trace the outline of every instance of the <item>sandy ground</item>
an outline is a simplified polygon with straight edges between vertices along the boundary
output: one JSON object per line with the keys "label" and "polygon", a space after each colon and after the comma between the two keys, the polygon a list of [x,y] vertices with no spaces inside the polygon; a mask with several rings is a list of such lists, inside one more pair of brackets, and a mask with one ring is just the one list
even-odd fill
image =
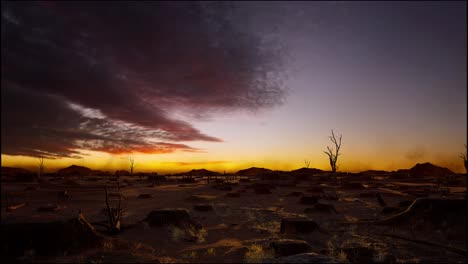
{"label": "sandy ground", "polygon": [[[433,233],[411,233],[404,227],[391,230],[387,227],[380,227],[369,224],[341,224],[366,220],[380,219],[390,216],[381,214],[382,207],[374,196],[362,193],[379,192],[387,205],[397,207],[400,202],[417,198],[407,192],[416,190],[425,191],[429,197],[441,197],[442,193],[435,184],[424,182],[401,182],[382,179],[363,182],[364,189],[345,189],[333,182],[302,181],[295,186],[281,186],[277,183],[271,194],[255,194],[251,183],[237,183],[231,192],[239,192],[241,197],[224,197],[230,191],[221,191],[206,183],[205,179],[197,179],[197,183],[161,185],[152,187],[145,181],[122,177],[120,193],[125,197],[122,201],[125,210],[122,232],[115,236],[104,235],[111,240],[116,239],[134,242],[136,252],[141,248],[149,248],[147,256],[167,257],[169,262],[173,257],[176,261],[217,263],[222,262],[252,262],[271,257],[272,253],[268,246],[271,241],[280,238],[302,239],[310,244],[314,252],[340,260],[338,249],[346,245],[362,245],[376,249],[375,259],[380,262],[389,253],[399,262],[465,263],[467,257],[442,248],[417,243],[377,234],[387,233],[396,234],[404,237],[428,241],[462,249],[466,248],[466,237],[454,237],[439,230],[433,230]],[[2,224],[25,222],[47,222],[59,219],[68,219],[76,216],[80,210],[91,223],[107,220],[102,211],[105,207],[104,186],[113,186],[109,192],[117,192],[116,183],[105,179],[96,180],[72,179],[77,185],[67,185],[65,180],[50,180],[46,183],[2,183]],[[192,218],[203,226],[203,230],[197,234],[197,241],[186,241],[181,231],[174,227],[150,227],[143,221],[150,211],[162,208],[187,208]],[[339,200],[320,199],[320,202],[331,204],[336,208],[337,213],[327,212],[304,213],[305,208],[313,206],[300,203],[300,196],[291,196],[292,192],[301,192],[307,196],[309,188],[318,186],[337,193]],[[305,216],[316,221],[322,230],[306,234],[285,235],[280,233],[281,219],[295,216]],[[48,261],[65,262],[79,262],[96,261],[100,257],[102,262],[128,261],[122,257],[112,255],[117,250],[107,243],[99,257],[91,251],[72,256],[58,256]],[[52,213],[38,212],[38,208],[46,204],[57,202],[57,192],[67,189],[71,192],[72,198],[59,203],[64,209]],[[456,186],[449,186],[450,193],[444,195],[451,197],[466,197],[466,180]],[[194,204],[212,204],[214,211],[200,212],[193,209]],[[27,205],[12,212],[6,212],[7,196],[9,205],[26,202]],[[136,198],[141,194],[150,194],[153,198],[145,199]],[[24,190],[31,186],[36,190]],[[465,235],[466,225],[461,227]],[[105,230],[96,225],[98,231]],[[123,183],[123,179],[130,183]]]}

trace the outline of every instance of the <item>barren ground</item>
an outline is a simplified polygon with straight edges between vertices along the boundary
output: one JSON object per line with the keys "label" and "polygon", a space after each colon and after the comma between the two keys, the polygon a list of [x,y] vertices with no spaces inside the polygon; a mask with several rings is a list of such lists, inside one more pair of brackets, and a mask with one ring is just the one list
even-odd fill
{"label": "barren ground", "polygon": [[[350,261],[352,256],[344,254],[343,248],[361,246],[372,249],[374,262],[383,262],[390,254],[398,262],[466,263],[466,256],[438,246],[424,244],[384,235],[389,234],[420,241],[424,241],[464,250],[466,246],[466,224],[457,225],[447,221],[449,226],[425,226],[413,231],[414,221],[391,226],[360,222],[386,218],[409,208],[405,205],[398,211],[384,215],[375,195],[365,193],[374,192],[380,193],[387,206],[398,207],[401,201],[413,201],[421,193],[429,197],[466,199],[466,177],[461,176],[462,182],[449,186],[449,193],[427,179],[411,182],[400,180],[380,179],[361,181],[363,188],[345,188],[345,182],[359,180],[345,179],[340,184],[330,180],[308,180],[297,182],[295,186],[286,186],[285,182],[275,182],[270,194],[256,194],[251,184],[262,181],[253,179],[249,182],[238,182],[233,179],[232,191],[225,191],[213,188],[213,184],[207,184],[206,178],[197,178],[194,184],[171,183],[151,187],[147,181],[126,177],[120,179],[122,203],[125,210],[121,233],[117,235],[107,235],[103,227],[95,225],[97,230],[107,238],[102,246],[70,255],[66,254],[45,259],[28,251],[21,259],[26,262],[33,261],[74,262],[158,262],[260,262],[275,256],[269,246],[272,240],[283,238],[300,239],[309,242],[313,252],[329,257],[336,261]],[[108,185],[110,192],[116,192],[116,182],[105,179],[47,179],[47,183],[2,183],[2,224],[32,222],[45,222],[76,217],[80,209],[91,224],[106,220],[106,216],[101,212],[105,207],[104,187]],[[202,225],[203,230],[195,232],[195,239],[187,239],[187,232],[174,226],[151,227],[143,221],[150,211],[163,208],[187,208],[193,220]],[[338,200],[322,198],[318,202],[334,205],[336,212],[323,212],[315,211],[304,213],[305,209],[315,206],[300,203],[301,195],[311,195],[310,188],[321,186],[328,193],[336,192]],[[281,234],[280,227],[282,218],[304,216],[315,221],[321,229],[309,233]],[[57,212],[39,212],[38,207],[57,202],[57,191],[69,190],[73,197],[60,203],[63,208]],[[213,211],[196,211],[192,208],[197,204],[212,204]],[[26,205],[11,212],[6,212],[7,196],[9,204],[26,203]],[[238,192],[240,197],[224,197],[228,192]],[[141,194],[150,194],[152,198],[144,199],[136,198]],[[119,246],[119,241],[130,241],[127,245]],[[76,185],[65,184],[69,180],[75,181]]]}

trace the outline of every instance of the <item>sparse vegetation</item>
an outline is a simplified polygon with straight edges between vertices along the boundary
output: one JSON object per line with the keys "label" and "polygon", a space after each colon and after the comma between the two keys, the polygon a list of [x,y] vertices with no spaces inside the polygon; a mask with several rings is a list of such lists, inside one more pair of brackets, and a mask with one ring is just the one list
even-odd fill
{"label": "sparse vegetation", "polygon": [[245,263],[262,263],[264,259],[272,258],[274,257],[274,253],[270,250],[265,249],[260,245],[256,244],[252,244],[247,247],[247,252],[245,253],[244,260]]}
{"label": "sparse vegetation", "polygon": [[347,263],[348,261],[348,259],[346,253],[344,251],[340,250],[341,251],[337,254],[336,258],[338,262],[343,263]]}
{"label": "sparse vegetation", "polygon": [[212,247],[211,247],[207,249],[207,255],[213,256],[216,255],[216,249]]}
{"label": "sparse vegetation", "polygon": [[181,241],[184,237],[185,235],[185,231],[177,226],[171,225],[169,227],[169,233],[170,231],[172,241],[177,242]]}
{"label": "sparse vegetation", "polygon": [[113,241],[107,240],[102,243],[102,247],[105,252],[110,251],[112,251],[114,248],[114,244],[111,242]]}
{"label": "sparse vegetation", "polygon": [[182,257],[186,259],[190,259],[192,260],[198,257],[198,255],[197,251],[189,251],[184,253],[183,252]]}
{"label": "sparse vegetation", "polygon": [[189,232],[190,235],[194,237],[195,237],[195,241],[198,243],[202,243],[205,242],[206,238],[206,237],[208,234],[207,230],[203,228],[200,228],[198,229],[193,226],[191,226]]}

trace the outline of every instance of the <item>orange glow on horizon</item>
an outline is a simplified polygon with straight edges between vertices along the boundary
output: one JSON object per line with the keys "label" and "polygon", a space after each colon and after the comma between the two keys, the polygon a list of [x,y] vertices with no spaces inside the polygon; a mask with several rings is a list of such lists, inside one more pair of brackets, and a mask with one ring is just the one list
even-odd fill
{"label": "orange glow on horizon", "polygon": [[[135,172],[145,172],[172,173],[186,172],[192,169],[204,169],[222,172],[226,171],[231,173],[243,169],[254,167],[261,167],[276,170],[288,171],[304,167],[304,157],[300,155],[288,159],[269,156],[263,159],[259,158],[255,159],[247,157],[243,159],[226,159],[220,160],[218,156],[207,153],[204,153],[204,157],[199,157],[200,153],[189,153],[178,152],[167,154],[130,154],[135,160]],[[431,162],[436,165],[448,168],[455,172],[461,173],[465,172],[462,161],[455,155],[451,156],[438,154],[432,158],[412,161],[404,159],[393,159],[393,155],[370,162],[366,163],[361,161],[372,159],[367,159],[357,156],[354,158],[344,156],[341,162],[339,161],[339,171],[350,172],[356,172],[368,170],[385,170],[389,171],[401,169],[409,169],[417,163]],[[100,170],[113,172],[116,170],[128,170],[128,159],[129,155],[116,155],[93,151],[82,151],[85,155],[82,159],[71,158],[45,159],[46,168],[46,172],[54,172],[59,169],[73,165],[84,166],[96,170]],[[26,168],[32,171],[37,170],[38,159],[30,157],[2,155],[1,166]],[[310,168],[316,168],[324,170],[330,170],[326,155],[318,155],[307,159],[311,161]]]}

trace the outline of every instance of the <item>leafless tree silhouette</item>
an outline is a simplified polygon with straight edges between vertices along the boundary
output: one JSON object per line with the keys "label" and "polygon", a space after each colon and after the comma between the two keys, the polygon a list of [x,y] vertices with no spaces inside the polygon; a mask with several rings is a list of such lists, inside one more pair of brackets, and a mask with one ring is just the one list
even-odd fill
{"label": "leafless tree silhouette", "polygon": [[335,150],[334,152],[332,147],[331,149],[328,145],[327,147],[327,151],[324,151],[324,153],[328,155],[331,168],[333,173],[337,171],[338,168],[337,163],[338,158],[341,153],[339,153],[341,147],[342,135],[339,136],[338,141],[335,135],[333,130],[331,130],[332,134],[333,135],[329,137],[332,142],[335,146]]}
{"label": "leafless tree silhouette", "polygon": [[305,166],[305,168],[309,168],[310,165],[310,161],[308,160],[304,160]]}
{"label": "leafless tree silhouette", "polygon": [[39,179],[43,176],[45,167],[44,158],[40,158],[38,159],[39,161],[38,166],[39,170],[38,175],[38,179]]}
{"label": "leafless tree silhouette", "polygon": [[466,173],[468,173],[468,169],[467,154],[466,155],[467,151],[467,146],[465,143],[464,147],[465,145],[465,153],[460,153],[460,155],[459,155],[462,160],[463,158],[464,164],[464,165]]}
{"label": "leafless tree silhouette", "polygon": [[[133,176],[133,174],[135,166],[135,161],[133,157],[131,155],[129,158],[128,156],[130,171],[130,175]],[[141,176],[140,177],[141,179]]]}

